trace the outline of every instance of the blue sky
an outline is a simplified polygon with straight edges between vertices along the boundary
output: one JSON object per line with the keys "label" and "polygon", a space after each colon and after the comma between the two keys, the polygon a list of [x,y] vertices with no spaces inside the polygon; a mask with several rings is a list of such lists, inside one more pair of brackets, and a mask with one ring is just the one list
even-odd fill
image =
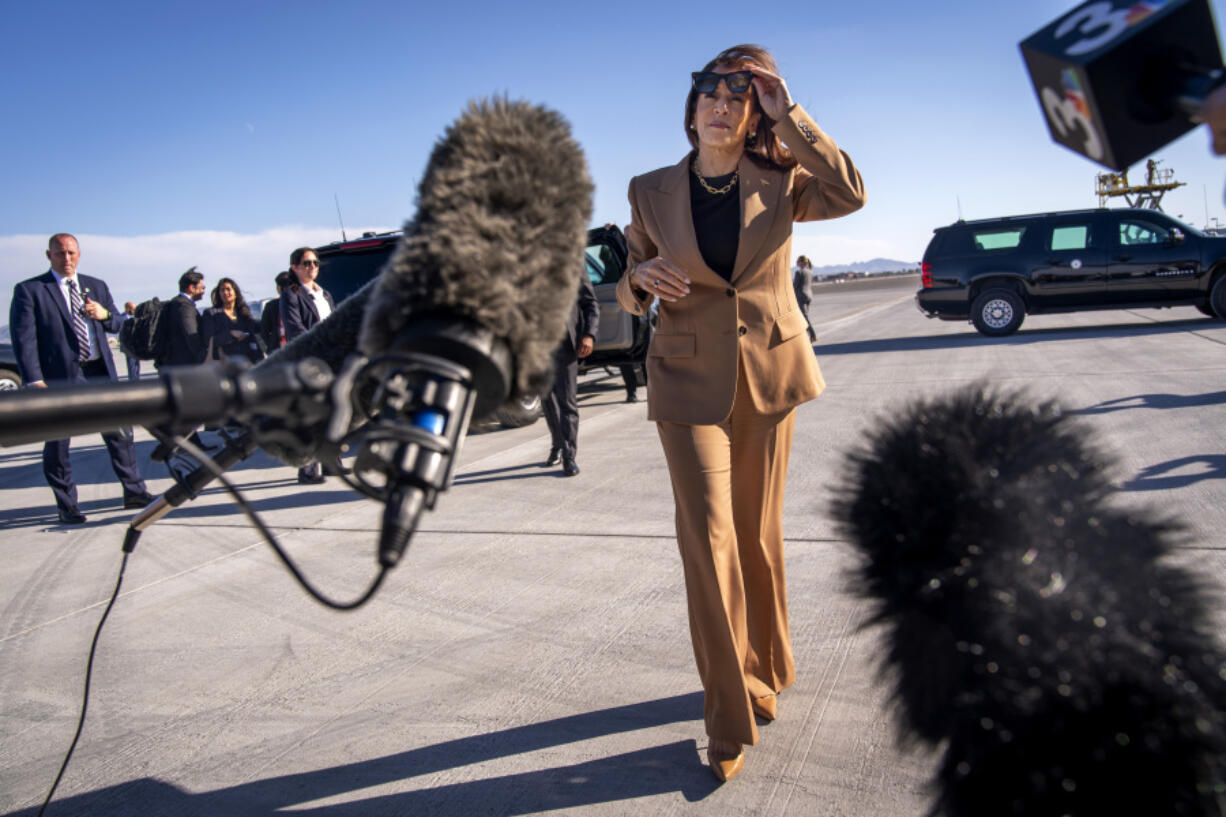
{"label": "blue sky", "polygon": [[[0,0],[0,100],[6,117],[0,140],[0,323],[6,323],[12,284],[45,270],[45,237],[63,229],[81,237],[82,271],[105,278],[119,301],[172,296],[179,272],[197,264],[211,285],[223,274],[238,279],[249,299],[267,296],[292,247],[339,239],[335,195],[350,237],[362,229],[398,227],[413,211],[416,184],[434,140],[470,99],[499,93],[547,105],[565,114],[585,150],[596,187],[595,223],[627,222],[626,186],[631,176],[679,160],[688,148],[680,124],[689,75],[723,47],[740,42],[758,42],[773,50],[794,96],[855,160],[865,179],[869,204],[848,218],[797,226],[794,247],[821,265],[887,257],[916,262],[934,228],[957,219],[1093,206],[1096,166],[1051,142],[1020,57],[1017,43],[1077,4],[1073,2],[986,3],[967,0],[913,2],[704,3],[400,2],[23,2]],[[1207,134],[1198,129],[1154,155],[1188,185],[1166,196],[1165,210],[1198,226],[1226,216],[1222,201],[1226,162],[1209,156]],[[1212,3],[1220,21],[1225,1]]]}

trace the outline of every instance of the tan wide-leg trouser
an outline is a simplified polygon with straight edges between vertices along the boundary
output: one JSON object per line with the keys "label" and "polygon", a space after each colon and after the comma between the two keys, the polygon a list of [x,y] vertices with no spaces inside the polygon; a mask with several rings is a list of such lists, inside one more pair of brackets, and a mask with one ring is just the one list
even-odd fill
{"label": "tan wide-leg trouser", "polygon": [[756,413],[741,379],[730,416],[719,425],[695,426],[666,422],[657,423],[672,482],[676,507],[676,531],[684,569],[693,649],[705,694],[704,715],[709,737],[754,745],[758,736],[750,700],[781,691],[795,682],[795,671],[788,624],[782,529],[784,491],[796,410],[767,415]]}

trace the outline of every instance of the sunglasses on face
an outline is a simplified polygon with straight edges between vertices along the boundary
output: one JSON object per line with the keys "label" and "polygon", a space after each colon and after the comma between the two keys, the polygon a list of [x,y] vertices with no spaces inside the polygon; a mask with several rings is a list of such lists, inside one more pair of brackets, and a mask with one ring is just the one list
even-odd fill
{"label": "sunglasses on face", "polygon": [[306,267],[319,267],[319,261],[314,259],[309,259],[301,262],[300,261],[300,265]]}
{"label": "sunglasses on face", "polygon": [[714,92],[722,79],[730,93],[738,94],[745,93],[751,85],[754,75],[750,70],[743,70],[729,73],[718,73],[713,71],[697,72],[692,73],[693,89],[699,93],[707,94]]}

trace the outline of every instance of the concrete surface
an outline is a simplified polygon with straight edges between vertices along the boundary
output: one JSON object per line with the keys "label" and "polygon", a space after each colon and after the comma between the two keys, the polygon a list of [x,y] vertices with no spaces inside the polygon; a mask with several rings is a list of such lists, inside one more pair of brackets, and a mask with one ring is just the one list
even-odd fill
{"label": "concrete surface", "polygon": [[[1184,554],[1220,582],[1223,576],[1226,385],[1226,324],[1205,320],[1192,308],[1029,317],[1017,336],[988,340],[965,324],[925,320],[912,306],[915,276],[884,281],[818,286],[813,309],[828,392],[799,411],[786,511],[792,623],[799,677],[736,780],[720,787],[704,765],[701,694],[691,655],[666,469],[643,403],[625,404],[618,374],[590,374],[581,385],[580,476],[540,467],[549,443],[544,423],[517,430],[478,429],[465,444],[455,486],[423,520],[405,559],[367,607],[346,614],[327,610],[306,597],[223,490],[215,488],[148,530],[128,565],[121,594],[101,635],[85,731],[48,815],[524,815],[923,815],[931,754],[898,749],[883,690],[875,681],[876,634],[860,630],[866,607],[843,590],[849,547],[834,536],[824,503],[859,432],[905,400],[980,379],[1030,388],[1085,416],[1120,458],[1121,502],[1156,503],[1187,522],[1193,536]],[[0,813],[32,815],[43,801],[76,728],[89,644],[117,576],[127,514],[97,435],[74,440],[74,464],[89,525],[73,528],[56,523],[36,444],[0,450]],[[314,584],[338,599],[354,598],[374,575],[379,508],[336,481],[300,488],[292,470],[260,454],[230,473]],[[149,466],[150,489],[159,493],[171,485],[164,471]],[[145,462],[153,443],[137,435]]]}

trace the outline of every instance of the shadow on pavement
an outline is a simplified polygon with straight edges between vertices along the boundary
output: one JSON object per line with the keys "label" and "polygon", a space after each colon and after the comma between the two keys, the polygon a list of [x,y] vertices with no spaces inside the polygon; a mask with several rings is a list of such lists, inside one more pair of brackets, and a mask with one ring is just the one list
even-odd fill
{"label": "shadow on pavement", "polygon": [[[85,794],[54,800],[49,811],[58,816],[150,815],[251,817],[289,813],[319,817],[371,817],[375,815],[523,815],[675,792],[692,802],[705,798],[717,788],[717,782],[699,758],[695,740],[684,740],[581,763],[391,794],[365,795],[341,803],[310,805],[316,801],[348,795],[372,787],[590,739],[690,720],[702,722],[702,694],[688,694],[545,721],[321,770],[259,780],[211,792],[193,793],[153,778],[139,778]],[[33,817],[38,807],[10,813],[9,817]]]}
{"label": "shadow on pavement", "polygon": [[[365,497],[337,480],[338,490],[322,490],[318,488],[303,486],[302,490],[295,493],[256,499],[248,495],[248,489],[255,486],[239,485],[239,490],[252,508],[259,513],[310,506],[315,507],[327,504],[348,503],[359,501],[367,501]],[[202,518],[227,516],[245,520],[241,509],[231,500],[222,504],[200,505],[193,502],[187,502],[172,512],[175,518]],[[224,487],[209,487],[203,495],[215,494],[221,492],[230,497]],[[286,484],[296,484],[296,476],[290,479]]]}
{"label": "shadow on pavement", "polygon": [[[1195,455],[1176,459],[1146,467],[1139,472],[1137,476],[1121,485],[1121,491],[1151,491],[1183,488],[1200,481],[1212,479],[1226,479],[1226,455]],[[1190,466],[1199,466],[1193,473],[1174,474]]]}
{"label": "shadow on pavement", "polygon": [[1067,411],[1068,414],[1083,415],[1091,415],[1138,408],[1157,409],[1175,409],[1197,407],[1226,403],[1226,390],[1198,395],[1182,395],[1159,393],[1132,396],[1103,402],[1087,408]]}
{"label": "shadow on pavement", "polygon": [[456,477],[453,481],[453,485],[469,485],[510,480],[563,476],[560,465],[544,466],[543,455],[540,461],[502,468],[471,472]]}

